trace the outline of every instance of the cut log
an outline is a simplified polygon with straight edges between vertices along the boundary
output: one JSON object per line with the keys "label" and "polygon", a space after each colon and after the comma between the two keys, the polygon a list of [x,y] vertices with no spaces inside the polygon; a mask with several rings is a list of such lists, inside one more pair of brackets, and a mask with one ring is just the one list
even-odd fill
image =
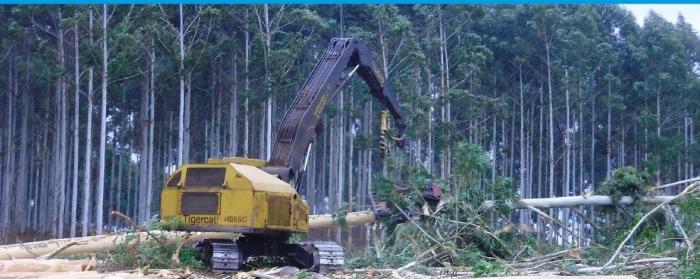
{"label": "cut log", "polygon": [[[66,248],[59,252],[56,256],[62,256],[103,252],[110,251],[115,248],[115,243],[125,236],[123,235],[99,235],[93,236],[76,238],[54,239],[50,240],[26,243],[0,246],[0,260],[23,259],[33,259],[53,252],[64,247],[70,243],[81,243]],[[187,243],[193,243],[200,240],[210,238],[233,238],[238,235],[234,233],[208,232],[191,233],[164,231],[153,231],[152,234],[163,234],[166,243],[178,243],[184,241]],[[143,239],[147,237],[146,232],[136,233]]]}
{"label": "cut log", "polygon": [[5,272],[0,274],[0,279],[10,278],[15,279],[35,279],[39,278],[44,279],[63,279],[67,278],[74,279],[86,279],[103,278],[126,279],[169,278],[173,279],[188,278],[192,277],[188,271],[168,270],[153,270],[146,274],[134,271],[121,271],[105,273],[94,271],[51,272]]}
{"label": "cut log", "polygon": [[[603,206],[615,204],[611,196],[599,195],[584,196],[573,196],[549,198],[544,198],[522,199],[514,203],[510,202],[506,204],[513,209],[528,209],[528,207],[543,208],[560,208],[575,207],[585,205]],[[677,196],[652,196],[641,198],[645,203],[658,204],[672,200]],[[618,202],[617,204],[628,205],[633,203],[634,199],[629,196],[623,196]],[[489,209],[495,207],[496,201],[489,200],[484,202],[481,206],[482,209]]]}
{"label": "cut log", "polygon": [[9,272],[65,272],[84,271],[88,270],[92,267],[94,267],[93,259],[76,260],[54,259],[48,260],[26,259],[18,259],[14,260],[4,260],[0,261],[0,273],[5,274]]}
{"label": "cut log", "polygon": [[[336,228],[338,225],[337,218],[330,214],[326,214],[322,215],[313,215],[309,216],[309,229],[323,229]],[[351,212],[347,214],[345,218],[345,222],[348,226],[365,224],[374,223],[376,220],[374,213],[371,211],[362,211],[360,212]]]}
{"label": "cut log", "polygon": [[[18,244],[0,246],[0,260],[21,259],[34,259],[43,255],[60,256],[95,253],[110,251],[115,248],[115,243],[125,235],[100,235],[94,236],[76,238],[54,239],[50,240]],[[234,238],[238,236],[238,233],[213,232],[195,232],[191,233],[167,231],[151,231],[150,234],[155,235],[164,235],[166,243],[178,243],[191,244],[203,239],[217,239]],[[309,225],[310,229],[323,229],[334,228],[338,226],[338,220],[328,213],[324,215],[315,215],[309,216]],[[345,222],[350,226],[371,223],[375,222],[375,215],[370,211],[348,213],[345,218]],[[138,232],[137,234],[143,239],[148,237],[147,232]]]}

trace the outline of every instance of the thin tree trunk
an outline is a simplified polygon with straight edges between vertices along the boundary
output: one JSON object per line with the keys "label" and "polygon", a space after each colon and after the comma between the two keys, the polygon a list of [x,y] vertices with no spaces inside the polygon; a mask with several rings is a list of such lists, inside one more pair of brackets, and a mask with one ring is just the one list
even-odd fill
{"label": "thin tree trunk", "polygon": [[[568,69],[565,69],[565,99],[566,121],[566,127],[564,137],[565,156],[564,173],[564,187],[563,191],[562,196],[569,196],[571,189],[571,156],[572,134],[570,116],[570,103],[569,80],[569,76]],[[560,221],[565,224],[569,218],[569,209],[562,209],[563,211]],[[567,236],[568,232],[564,231],[562,233],[566,241],[568,238]]]}
{"label": "thin tree trunk", "polygon": [[[123,171],[123,167],[122,160],[123,162],[122,153],[120,150],[117,155],[117,186],[115,198],[116,200],[116,210],[119,212],[125,212],[123,211],[122,210],[122,195],[123,189],[122,185]],[[120,222],[119,218],[117,219],[117,226]]]}
{"label": "thin tree trunk", "polygon": [[[31,161],[28,155],[29,141],[29,133],[28,126],[31,110],[29,82],[29,67],[25,71],[25,85],[21,96],[22,106],[22,117],[20,131],[19,174],[18,179],[17,202],[17,210],[14,218],[19,221],[18,228],[20,233],[25,231],[30,226],[29,217],[30,204],[29,200],[32,182],[31,180],[32,174],[30,163]],[[30,61],[28,53],[25,61]],[[34,131],[38,134],[39,131]],[[36,207],[36,200],[34,205]]]}
{"label": "thin tree trunk", "polygon": [[548,136],[548,155],[549,171],[548,173],[549,177],[548,182],[549,186],[550,196],[554,195],[554,163],[555,165],[554,156],[554,143],[553,104],[553,94],[551,76],[551,72],[550,49],[548,41],[545,45],[547,61],[546,60],[547,70],[548,96]]}
{"label": "thin tree trunk", "polygon": [[[606,161],[607,165],[606,170],[606,176],[609,177],[612,173],[612,144],[611,140],[612,120],[612,105],[611,101],[612,101],[611,81],[609,78],[607,86],[608,103],[607,108],[607,125],[606,130],[607,128],[606,151]],[[608,65],[608,73],[610,70],[610,65]]]}
{"label": "thin tree trunk", "polygon": [[[114,192],[116,180],[115,181],[116,175],[116,153],[118,152],[116,146],[116,138],[112,142],[112,151],[110,155],[111,159],[110,166],[110,171],[109,188],[107,194],[107,201],[108,205],[107,208],[111,211],[114,207]],[[107,227],[112,229],[112,216],[108,215],[107,218]]]}
{"label": "thin tree trunk", "polygon": [[[545,37],[546,42],[545,43],[546,55],[548,95],[548,157],[548,161],[549,165],[548,174],[549,194],[551,198],[555,195],[554,182],[554,168],[555,164],[554,157],[554,132],[553,117],[554,119],[553,110],[553,94],[551,76],[550,44]],[[554,211],[551,209],[549,213],[551,217],[554,215]]]}
{"label": "thin tree trunk", "polygon": [[[656,130],[657,138],[661,138],[661,90],[660,87],[657,91],[656,101],[657,119],[657,125]],[[658,166],[655,173],[656,179],[656,186],[659,186],[661,182],[660,170],[662,167],[660,164],[660,159],[657,158],[657,166]]]}
{"label": "thin tree trunk", "polygon": [[234,54],[233,65],[233,73],[232,94],[229,109],[229,131],[230,137],[228,151],[229,156],[237,156],[238,138],[238,85],[238,73],[237,62],[238,56]]}
{"label": "thin tree trunk", "polygon": [[[62,166],[66,166],[67,154],[67,108],[65,90],[65,75],[61,74],[58,80],[57,88],[60,105],[59,112],[60,127],[59,136],[59,148],[58,146],[59,158],[58,165]],[[57,232],[58,237],[63,237],[65,201],[66,183],[66,168],[59,168],[59,177],[58,175],[59,186],[57,198],[58,205]],[[65,69],[65,58],[64,37],[63,30],[58,23],[57,33],[58,37],[58,55],[60,69]],[[58,14],[58,22],[62,21],[62,11],[59,7]]]}
{"label": "thin tree trunk", "polygon": [[267,3],[262,6],[264,11],[263,20],[264,25],[261,28],[261,34],[263,32],[265,48],[264,54],[265,80],[266,99],[265,104],[266,108],[265,109],[266,119],[264,128],[265,130],[265,149],[262,158],[268,160],[271,155],[272,137],[272,103],[271,80],[269,64],[269,59],[271,48],[271,38],[272,34],[270,29],[271,27],[269,17],[269,7]]}
{"label": "thin tree trunk", "polygon": [[[526,169],[525,146],[525,137],[524,128],[525,124],[524,117],[524,103],[523,90],[524,92],[522,77],[522,65],[518,65],[519,90],[520,108],[519,139],[520,143],[519,178],[519,186],[520,192],[523,197],[528,198],[526,187]],[[530,224],[530,220],[526,217],[528,212],[522,211],[520,214],[520,221],[526,224]]]}
{"label": "thin tree trunk", "polygon": [[73,179],[71,201],[71,220],[70,237],[76,237],[77,206],[78,186],[79,175],[78,173],[79,155],[79,99],[80,87],[79,46],[79,38],[78,33],[79,31],[77,21],[74,26],[75,62],[74,71],[74,87],[75,91],[74,96],[74,116],[73,139]]}
{"label": "thin tree trunk", "polygon": [[14,70],[13,59],[8,59],[8,87],[6,105],[7,103],[7,116],[6,137],[5,142],[6,146],[5,153],[4,177],[3,181],[2,202],[3,206],[2,211],[2,217],[0,229],[4,232],[10,232],[12,225],[10,211],[12,201],[14,171],[14,128],[14,110],[13,106],[14,100],[13,76]]}
{"label": "thin tree trunk", "polygon": [[150,220],[150,215],[152,208],[153,189],[154,177],[153,173],[154,165],[154,141],[155,111],[155,74],[156,56],[154,39],[152,37],[151,42],[150,60],[149,79],[149,106],[148,129],[149,130],[148,137],[148,152],[147,187],[146,210],[147,210],[146,221]]}
{"label": "thin tree trunk", "polygon": [[243,156],[248,157],[250,153],[249,138],[250,137],[249,132],[249,106],[250,84],[249,64],[250,62],[250,37],[248,13],[248,9],[246,7],[245,13],[244,24],[245,46],[244,53],[245,51],[244,68],[245,73],[244,90],[245,97],[244,104],[244,133]]}
{"label": "thin tree trunk", "polygon": [[178,134],[177,164],[177,166],[181,166],[183,164],[184,134],[185,102],[184,63],[185,50],[184,47],[184,27],[183,4],[179,4],[179,31],[178,35],[179,45],[179,82],[180,88],[179,101]]}
{"label": "thin tree trunk", "polygon": [[[93,122],[92,124],[93,108],[93,76],[94,70],[92,65],[88,69],[88,93],[87,98],[88,104],[87,113],[86,128],[85,161],[83,191],[82,222],[82,235],[83,237],[88,235],[88,227],[90,223],[91,195],[91,175],[92,169],[91,165],[92,151],[92,130]],[[93,42],[93,14],[92,9],[89,9],[89,34],[90,46]]]}
{"label": "thin tree trunk", "polygon": [[[150,162],[148,146],[148,138],[149,140],[148,130],[149,112],[148,114],[149,97],[149,93],[144,91],[141,95],[140,114],[141,117],[140,122],[140,134],[141,138],[140,143],[141,143],[139,153],[139,173],[140,171],[138,186],[138,193],[137,217],[136,219],[138,223],[146,223],[148,217],[147,200],[146,202],[148,183],[148,166]],[[151,91],[148,87],[151,83],[147,80],[146,91]]]}
{"label": "thin tree trunk", "polygon": [[191,102],[192,80],[192,72],[188,71],[186,75],[185,86],[186,90],[185,94],[184,117],[184,128],[183,151],[183,163],[188,163],[190,154],[190,138],[191,116]]}
{"label": "thin tree trunk", "polygon": [[102,25],[102,68],[102,84],[101,107],[100,141],[99,154],[98,181],[96,215],[96,234],[102,234],[104,198],[105,169],[106,141],[106,128],[107,114],[106,110],[107,106],[108,67],[107,34],[107,4],[103,4]]}

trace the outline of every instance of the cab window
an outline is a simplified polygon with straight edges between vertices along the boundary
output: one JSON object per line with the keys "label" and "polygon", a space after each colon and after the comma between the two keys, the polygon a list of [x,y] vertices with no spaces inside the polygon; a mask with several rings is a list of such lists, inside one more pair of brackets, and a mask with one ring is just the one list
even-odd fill
{"label": "cab window", "polygon": [[181,172],[179,171],[174,174],[173,174],[167,184],[167,187],[177,187],[181,177]]}
{"label": "cab window", "polygon": [[226,168],[188,168],[186,177],[185,182],[185,187],[218,187],[222,186],[225,181]]}

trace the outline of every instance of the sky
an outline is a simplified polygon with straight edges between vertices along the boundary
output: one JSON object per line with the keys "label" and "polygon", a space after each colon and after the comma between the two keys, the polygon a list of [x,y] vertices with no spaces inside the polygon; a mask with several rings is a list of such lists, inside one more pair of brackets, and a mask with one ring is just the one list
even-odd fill
{"label": "sky", "polygon": [[644,19],[650,10],[653,10],[670,22],[675,23],[680,12],[685,17],[686,21],[690,23],[696,31],[700,30],[700,4],[625,4],[624,7],[632,12],[640,25],[643,24]]}

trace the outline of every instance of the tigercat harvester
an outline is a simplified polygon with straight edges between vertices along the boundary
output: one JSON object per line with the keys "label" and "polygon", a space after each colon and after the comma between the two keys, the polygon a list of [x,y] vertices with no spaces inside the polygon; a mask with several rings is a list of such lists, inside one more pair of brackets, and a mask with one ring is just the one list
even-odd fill
{"label": "tigercat harvester", "polygon": [[205,262],[211,264],[212,270],[220,272],[234,272],[250,256],[278,256],[297,266],[325,272],[344,267],[343,248],[334,242],[322,241],[295,243],[288,242],[291,233],[304,233],[308,231],[308,206],[298,192],[319,121],[325,107],[353,74],[357,73],[367,84],[370,92],[393,116],[398,137],[391,137],[386,132],[386,125],[382,125],[382,138],[392,138],[400,147],[403,141],[404,117],[394,93],[375,64],[371,53],[364,44],[353,38],[333,38],[286,113],[277,133],[269,161],[246,158],[230,157],[209,160],[206,164],[184,164],[170,176],[161,195],[161,216],[167,225],[176,219],[183,225],[182,229],[190,231],[220,231],[241,233],[237,239],[209,239],[198,243],[196,247]]}

